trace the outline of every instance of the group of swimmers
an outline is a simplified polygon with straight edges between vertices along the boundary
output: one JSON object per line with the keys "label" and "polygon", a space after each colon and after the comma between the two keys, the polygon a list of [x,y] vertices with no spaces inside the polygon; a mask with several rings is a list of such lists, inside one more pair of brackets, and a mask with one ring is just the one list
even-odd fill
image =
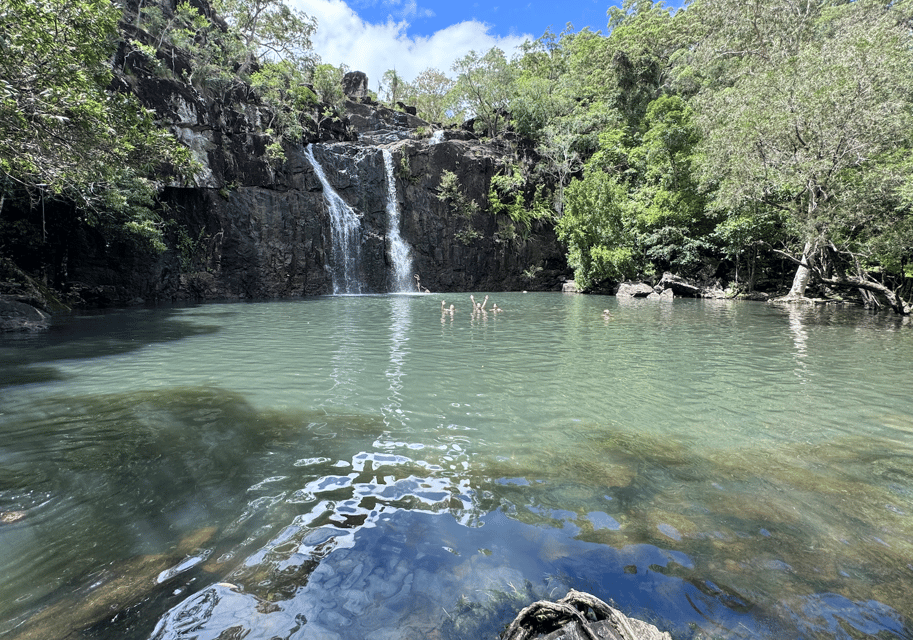
{"label": "group of swimmers", "polygon": [[[488,310],[485,309],[489,299],[487,294],[481,303],[476,301],[472,293],[470,297],[472,309],[472,318],[483,317],[487,317]],[[442,321],[448,313],[452,320],[456,310],[454,304],[447,306],[445,300],[441,300],[441,307]],[[607,321],[612,319],[612,315],[609,309],[604,309],[602,315],[603,319]],[[491,310],[492,313],[497,314],[503,312],[503,308],[498,307],[496,303],[493,303]]]}
{"label": "group of swimmers", "polygon": [[[485,308],[489,299],[487,294],[482,302],[477,302],[472,294],[470,296],[472,308],[472,318],[487,316],[488,310]],[[455,306],[452,304],[447,307],[446,303],[443,299],[441,302],[441,308],[442,318],[448,313],[452,319],[455,312]],[[498,307],[494,302],[490,311],[495,314],[503,312],[503,308]]]}

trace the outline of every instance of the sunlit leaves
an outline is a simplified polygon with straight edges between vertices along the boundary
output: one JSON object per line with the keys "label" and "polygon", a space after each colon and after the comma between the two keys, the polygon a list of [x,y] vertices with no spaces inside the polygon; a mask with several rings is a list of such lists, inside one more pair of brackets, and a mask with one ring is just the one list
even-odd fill
{"label": "sunlit leaves", "polygon": [[454,83],[447,75],[437,69],[427,68],[418,74],[413,82],[404,84],[402,91],[403,101],[410,105],[415,106],[419,117],[429,122],[442,123],[449,123],[454,122],[463,114],[453,93]]}
{"label": "sunlit leaves", "polygon": [[566,191],[564,213],[556,228],[559,238],[568,246],[568,263],[574,269],[576,281],[581,288],[586,289],[604,280],[618,280],[635,276],[637,269],[624,205],[627,195],[627,189],[617,178],[598,170],[587,173],[583,179],[572,181]]}
{"label": "sunlit leaves", "polygon": [[113,75],[109,62],[118,38],[116,27],[121,12],[107,0],[44,1],[6,0],[0,8],[0,75],[3,79],[0,103],[0,170],[3,193],[19,190],[67,199],[84,209],[88,220],[116,226],[132,220],[149,220],[149,205],[156,186],[152,179],[166,164],[176,169],[188,165],[188,154],[178,147],[173,138],[154,123],[151,113],[140,107],[131,96],[108,89]]}
{"label": "sunlit leaves", "polygon": [[482,56],[473,51],[454,62],[452,69],[457,75],[455,89],[457,96],[468,112],[474,115],[482,123],[485,135],[492,136],[502,133],[507,123],[507,109],[509,105],[516,69],[508,61],[503,51],[497,48],[492,48]]}

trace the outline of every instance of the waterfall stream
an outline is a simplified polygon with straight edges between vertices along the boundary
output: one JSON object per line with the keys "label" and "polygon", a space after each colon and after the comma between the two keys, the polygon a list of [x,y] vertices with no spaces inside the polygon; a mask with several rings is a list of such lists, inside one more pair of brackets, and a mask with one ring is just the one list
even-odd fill
{"label": "waterfall stream", "polygon": [[313,168],[323,188],[324,199],[330,214],[332,229],[331,265],[328,265],[332,275],[333,294],[355,294],[362,293],[362,286],[358,274],[361,239],[359,216],[339,195],[330,184],[321,166],[314,156],[313,144],[307,146],[305,153]]}
{"label": "waterfall stream", "polygon": [[386,174],[387,192],[387,235],[389,242],[389,251],[394,267],[394,277],[390,292],[408,292],[412,290],[412,264],[411,249],[400,234],[400,213],[397,198],[392,152],[386,148],[382,150]]}

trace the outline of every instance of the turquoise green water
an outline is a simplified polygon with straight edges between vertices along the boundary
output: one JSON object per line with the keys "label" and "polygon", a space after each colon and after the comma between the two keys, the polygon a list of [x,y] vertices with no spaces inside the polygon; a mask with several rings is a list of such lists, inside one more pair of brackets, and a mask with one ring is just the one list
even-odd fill
{"label": "turquoise green water", "polygon": [[913,609],[913,325],[855,310],[781,308],[753,303],[682,300],[666,303],[594,297],[515,293],[491,295],[504,312],[472,318],[467,295],[442,296],[458,310],[441,317],[439,296],[346,296],[295,301],[122,311],[63,319],[45,336],[0,337],[0,509],[11,522],[0,525],[0,637],[62,637],[71,626],[94,638],[493,638],[529,600],[584,589],[682,638],[913,637],[908,617]]}

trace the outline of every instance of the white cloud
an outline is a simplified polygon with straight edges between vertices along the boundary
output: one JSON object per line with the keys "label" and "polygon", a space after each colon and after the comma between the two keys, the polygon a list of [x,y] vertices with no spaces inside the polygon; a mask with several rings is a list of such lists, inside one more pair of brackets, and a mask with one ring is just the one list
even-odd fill
{"label": "white cloud", "polygon": [[410,36],[408,18],[426,15],[427,10],[419,7],[416,0],[395,0],[386,3],[402,18],[397,22],[392,16],[383,24],[366,23],[342,0],[287,0],[288,4],[318,19],[318,29],[312,40],[315,50],[324,62],[336,65],[345,64],[353,70],[360,70],[368,75],[370,88],[376,90],[384,71],[395,68],[401,77],[410,82],[423,70],[432,66],[450,75],[452,63],[472,50],[483,52],[497,45],[510,57],[517,46],[534,36],[525,35],[502,37],[491,35],[489,25],[473,20],[456,23],[429,36]]}

